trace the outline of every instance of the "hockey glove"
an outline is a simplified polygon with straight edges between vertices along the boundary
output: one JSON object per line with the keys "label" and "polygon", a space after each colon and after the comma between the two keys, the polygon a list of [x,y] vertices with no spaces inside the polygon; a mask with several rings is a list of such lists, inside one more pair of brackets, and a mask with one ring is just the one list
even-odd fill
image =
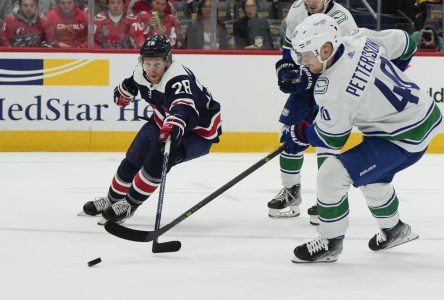
{"label": "hockey glove", "polygon": [[[296,94],[311,88],[313,80],[310,71],[306,67],[301,67],[297,65],[290,59],[280,59],[276,64],[276,69],[278,80],[278,84],[281,91],[285,93],[294,93]],[[303,69],[301,73],[301,68]]]}
{"label": "hockey glove", "polygon": [[309,144],[306,139],[305,132],[304,133],[305,128],[311,124],[306,121],[302,120],[296,125],[292,125],[287,129],[283,131],[280,140],[281,143],[286,141],[287,145],[286,152],[292,154],[296,154],[305,150],[308,148]]}
{"label": "hockey glove", "polygon": [[134,100],[135,96],[137,96],[138,92],[137,88],[132,86],[130,82],[130,79],[126,78],[128,79],[124,79],[122,83],[115,87],[114,92],[114,102],[119,106],[123,108],[127,106],[128,104]]}
{"label": "hockey glove", "polygon": [[171,115],[164,119],[163,125],[160,131],[159,140],[161,143],[165,143],[169,136],[171,139],[171,149],[174,149],[178,145],[179,145],[183,137],[186,125],[185,121],[181,119],[179,115]]}

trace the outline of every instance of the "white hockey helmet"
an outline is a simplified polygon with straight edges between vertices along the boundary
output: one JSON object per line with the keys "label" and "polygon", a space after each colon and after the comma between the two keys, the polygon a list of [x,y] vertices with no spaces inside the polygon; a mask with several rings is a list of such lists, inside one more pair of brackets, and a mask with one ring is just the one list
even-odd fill
{"label": "white hockey helmet", "polygon": [[[301,65],[301,54],[307,52],[312,52],[315,57],[322,63],[326,63],[334,54],[343,41],[336,21],[328,15],[319,13],[311,15],[298,25],[295,29],[292,36],[292,48],[297,57],[297,63]],[[330,57],[323,61],[321,59],[320,55],[322,46],[329,41],[333,47],[333,52]]]}

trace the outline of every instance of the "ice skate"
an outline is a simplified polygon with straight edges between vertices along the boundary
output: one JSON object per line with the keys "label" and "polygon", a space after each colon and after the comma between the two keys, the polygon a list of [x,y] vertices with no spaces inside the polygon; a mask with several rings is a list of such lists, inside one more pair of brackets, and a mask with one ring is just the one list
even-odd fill
{"label": "ice skate", "polygon": [[92,216],[96,216],[100,214],[107,208],[111,206],[112,204],[108,197],[98,197],[93,201],[89,201],[85,203],[83,207],[83,212],[78,213],[78,216],[85,216],[83,215]]}
{"label": "ice skate", "polygon": [[123,222],[132,216],[137,208],[138,207],[131,204],[126,200],[122,200],[117,202],[113,204],[105,210],[102,213],[103,218],[107,220],[107,221],[111,221],[117,223],[121,223]]}
{"label": "ice skate", "polygon": [[310,218],[309,220],[310,224],[314,226],[318,226],[320,224],[319,217],[317,211],[317,205],[315,205],[311,207],[307,210],[307,212]]}
{"label": "ice skate", "polygon": [[337,261],[338,257],[341,253],[343,248],[343,241],[344,237],[342,236],[337,238],[331,239],[326,239],[319,237],[305,244],[299,246],[294,249],[294,257],[292,258],[292,262],[297,263],[312,263],[329,262],[333,262]]}
{"label": "ice skate", "polygon": [[409,224],[404,223],[400,220],[393,228],[387,229],[383,229],[370,239],[368,244],[370,249],[374,251],[378,251],[388,249],[411,241],[417,239],[420,235],[411,232],[411,228]]}
{"label": "ice skate", "polygon": [[300,211],[299,206],[302,201],[300,194],[300,188],[302,187],[298,184],[293,186],[290,188],[283,188],[275,197],[275,198],[268,202],[269,213],[269,217],[276,218],[283,218],[296,217],[300,215]]}
{"label": "ice skate", "polygon": [[82,216],[95,217],[93,216],[101,217],[98,221],[97,224],[100,225],[104,225],[106,221],[101,215],[102,212],[112,204],[109,199],[108,197],[98,197],[93,201],[89,201],[83,206],[83,210],[76,215],[78,216]]}

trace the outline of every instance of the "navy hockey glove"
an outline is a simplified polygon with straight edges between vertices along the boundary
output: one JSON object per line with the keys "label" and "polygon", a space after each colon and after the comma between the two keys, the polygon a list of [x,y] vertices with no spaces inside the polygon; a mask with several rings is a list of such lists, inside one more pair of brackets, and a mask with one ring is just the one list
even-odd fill
{"label": "navy hockey glove", "polygon": [[[278,80],[278,84],[281,91],[285,93],[294,93],[296,94],[311,88],[313,80],[310,71],[306,67],[301,67],[295,64],[292,59],[287,59],[283,58],[276,63],[276,69]],[[301,68],[303,69],[301,73]]]}
{"label": "navy hockey glove", "polygon": [[281,134],[280,142],[286,142],[287,144],[286,152],[292,154],[296,154],[305,150],[308,148],[309,144],[306,139],[304,129],[310,125],[307,121],[303,120],[296,125],[292,125],[286,130]]}
{"label": "navy hockey glove", "polygon": [[183,137],[186,125],[185,120],[181,119],[179,115],[171,115],[164,119],[162,128],[160,129],[159,142],[165,143],[169,136],[171,139],[171,149],[174,149],[178,145],[179,145]]}
{"label": "navy hockey glove", "polygon": [[127,106],[128,104],[134,100],[135,96],[137,96],[138,92],[137,88],[133,86],[130,82],[130,79],[126,78],[128,79],[124,79],[122,83],[115,87],[114,92],[114,102],[119,106],[123,108]]}

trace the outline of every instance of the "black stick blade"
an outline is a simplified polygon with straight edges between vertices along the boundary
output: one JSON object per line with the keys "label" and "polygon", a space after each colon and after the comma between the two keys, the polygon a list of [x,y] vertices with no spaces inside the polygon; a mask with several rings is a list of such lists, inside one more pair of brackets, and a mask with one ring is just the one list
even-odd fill
{"label": "black stick blade", "polygon": [[172,241],[161,243],[154,241],[152,247],[152,252],[155,253],[175,252],[179,251],[181,248],[181,242],[179,241]]}
{"label": "black stick blade", "polygon": [[109,233],[117,237],[128,240],[132,241],[141,242],[148,242],[152,241],[156,237],[155,236],[152,231],[145,231],[137,230],[125,227],[114,222],[108,221],[107,221],[104,226],[105,230]]}

